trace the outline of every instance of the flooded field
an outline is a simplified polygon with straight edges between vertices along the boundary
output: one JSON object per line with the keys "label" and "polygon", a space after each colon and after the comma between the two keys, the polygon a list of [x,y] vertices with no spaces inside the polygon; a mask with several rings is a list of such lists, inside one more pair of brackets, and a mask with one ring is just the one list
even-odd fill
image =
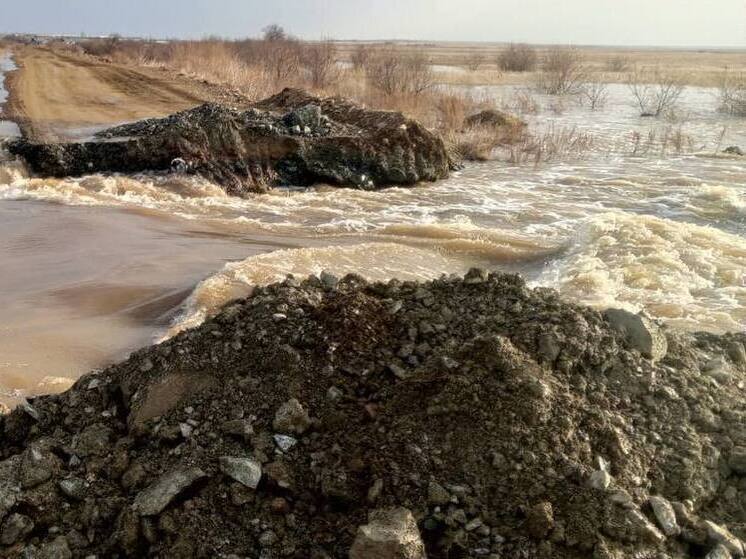
{"label": "flooded field", "polygon": [[[746,121],[719,115],[714,89],[688,88],[676,120],[639,118],[625,86],[612,86],[607,107],[591,112],[571,100],[536,96],[539,113],[523,115],[535,134],[573,131],[592,139],[585,153],[557,157],[554,161],[513,165],[500,161],[470,165],[447,180],[414,188],[370,192],[322,187],[306,190],[287,190],[241,199],[226,196],[220,188],[201,179],[173,176],[105,177],[57,180],[30,178],[21,165],[7,160],[0,168],[0,299],[4,311],[0,347],[0,401],[11,402],[25,394],[62,388],[83,371],[112,362],[136,347],[197,324],[231,298],[247,294],[253,286],[294,274],[358,272],[370,278],[428,278],[476,267],[521,272],[532,284],[554,287],[570,299],[602,308],[612,306],[646,311],[679,327],[720,332],[746,328],[746,165],[744,159],[720,153],[726,145],[746,146]],[[509,107],[522,92],[512,87],[474,88],[473,94]]]}

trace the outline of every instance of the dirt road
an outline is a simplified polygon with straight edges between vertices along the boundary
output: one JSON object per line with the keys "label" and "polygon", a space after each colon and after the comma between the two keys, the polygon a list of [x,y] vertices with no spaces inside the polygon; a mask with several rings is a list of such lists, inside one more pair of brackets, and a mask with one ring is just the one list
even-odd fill
{"label": "dirt road", "polygon": [[98,60],[90,57],[53,51],[49,49],[28,47],[15,51],[15,59],[21,70],[12,73],[9,80],[10,95],[7,110],[11,118],[17,122],[26,136],[38,140],[69,139],[87,136],[94,127],[159,116],[192,107],[208,100],[218,101],[221,96],[214,88],[201,82],[156,69],[135,69]]}

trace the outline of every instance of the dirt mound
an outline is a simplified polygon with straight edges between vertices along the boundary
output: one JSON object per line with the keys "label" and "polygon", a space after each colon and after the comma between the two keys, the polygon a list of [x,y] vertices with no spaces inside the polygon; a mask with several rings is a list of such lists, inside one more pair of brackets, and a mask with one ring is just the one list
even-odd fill
{"label": "dirt mound", "polygon": [[76,143],[45,144],[19,140],[9,144],[9,151],[25,158],[34,172],[48,176],[77,176],[97,172],[134,172],[171,170],[202,175],[222,185],[232,194],[262,191],[277,185],[310,185],[318,182],[369,189],[393,185],[411,185],[421,181],[433,181],[448,176],[450,163],[442,140],[419,124],[397,113],[368,110],[340,98],[319,99],[299,90],[286,90],[243,111],[216,104],[207,104],[160,119],[151,119],[109,129],[98,134],[99,140]]}
{"label": "dirt mound", "polygon": [[255,291],[197,329],[135,354],[126,362],[83,377],[65,394],[38,398],[4,418],[0,446],[0,554],[33,557],[352,557],[517,558],[657,558],[742,556],[746,528],[746,335],[678,334],[627,312],[602,313],[561,302],[552,290],[528,290],[519,277],[472,271],[464,278],[445,278],[425,284],[397,282],[369,284],[358,277],[293,279]]}

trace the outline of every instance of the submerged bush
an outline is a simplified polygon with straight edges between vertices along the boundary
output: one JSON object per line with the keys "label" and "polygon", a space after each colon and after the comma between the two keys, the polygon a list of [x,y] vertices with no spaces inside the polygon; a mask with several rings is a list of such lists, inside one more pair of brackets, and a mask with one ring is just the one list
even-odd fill
{"label": "submerged bush", "polygon": [[633,96],[635,105],[639,108],[641,116],[659,117],[675,110],[679,100],[685,89],[685,80],[680,76],[656,70],[651,76],[645,75],[637,69],[628,75],[627,82],[628,87]]}
{"label": "submerged bush", "polygon": [[554,95],[572,95],[580,93],[584,84],[588,81],[589,71],[585,64],[583,55],[578,49],[571,47],[556,47],[549,50],[542,65],[542,70],[537,79],[537,86],[543,93]]}
{"label": "submerged bush", "polygon": [[719,91],[720,111],[735,116],[746,117],[746,74],[742,74],[736,76],[725,74],[722,79]]}

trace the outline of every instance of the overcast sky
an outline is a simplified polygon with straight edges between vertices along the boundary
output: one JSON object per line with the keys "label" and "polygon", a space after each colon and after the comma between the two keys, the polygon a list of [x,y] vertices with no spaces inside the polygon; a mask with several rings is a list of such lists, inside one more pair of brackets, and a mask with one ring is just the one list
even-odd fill
{"label": "overcast sky", "polygon": [[160,37],[200,37],[210,35],[233,37],[255,36],[269,23],[279,23],[289,31],[304,38],[333,37],[343,39],[411,39],[473,41],[522,41],[538,43],[573,43],[578,44],[746,47],[746,0],[0,0],[0,32],[26,32],[101,35],[115,32],[125,35]]}

